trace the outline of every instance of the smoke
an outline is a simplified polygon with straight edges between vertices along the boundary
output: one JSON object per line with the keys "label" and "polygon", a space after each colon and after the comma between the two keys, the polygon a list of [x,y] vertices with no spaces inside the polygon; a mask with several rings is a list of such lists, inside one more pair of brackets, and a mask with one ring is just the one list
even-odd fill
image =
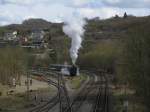
{"label": "smoke", "polygon": [[81,17],[71,17],[73,18],[69,18],[69,19],[64,21],[65,25],[64,23],[63,30],[63,32],[67,35],[68,35],[69,38],[71,38],[71,45],[70,52],[70,56],[72,60],[72,63],[75,64],[78,57],[78,54],[79,50],[81,47],[82,42],[83,38],[82,38],[84,34],[84,27],[86,23],[85,19]]}

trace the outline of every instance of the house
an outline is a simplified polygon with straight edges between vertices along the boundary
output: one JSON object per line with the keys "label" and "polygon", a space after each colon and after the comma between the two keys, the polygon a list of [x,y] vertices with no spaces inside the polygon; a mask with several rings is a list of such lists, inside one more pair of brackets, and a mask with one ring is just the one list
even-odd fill
{"label": "house", "polygon": [[32,46],[35,46],[35,48],[39,48],[44,47],[44,38],[45,32],[43,30],[37,29],[35,29],[30,32],[32,32],[30,38],[32,41]]}
{"label": "house", "polygon": [[15,32],[6,32],[4,35],[3,39],[7,41],[16,40],[17,38],[17,31],[13,31]]}
{"label": "house", "polygon": [[43,40],[44,38],[45,33],[44,32],[43,30],[35,29],[31,31],[32,33],[31,32],[31,37],[30,38],[34,41],[36,42],[37,40],[38,42]]}
{"label": "house", "polygon": [[32,31],[31,29],[31,34],[27,36],[22,38],[21,41],[22,45],[21,43],[22,47],[29,48],[47,48],[48,44],[47,46],[47,43],[44,43],[44,37],[46,33],[45,32],[45,31],[38,29],[33,29]]}

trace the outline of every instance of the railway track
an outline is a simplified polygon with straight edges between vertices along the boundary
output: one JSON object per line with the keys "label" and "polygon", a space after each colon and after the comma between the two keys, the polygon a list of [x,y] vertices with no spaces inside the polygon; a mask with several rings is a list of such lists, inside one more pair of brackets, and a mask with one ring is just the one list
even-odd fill
{"label": "railway track", "polygon": [[[72,102],[70,106],[72,107],[70,107],[72,110],[72,112],[76,112],[79,111],[79,110],[83,104],[86,100],[88,96],[88,95],[92,90],[91,85],[94,84],[94,76],[89,74],[88,72],[88,74],[90,77],[90,79],[87,83],[83,88],[83,89],[80,90],[72,101]],[[68,108],[63,111],[65,112],[70,112]]]}
{"label": "railway track", "polygon": [[[29,111],[30,112],[48,112],[48,110],[55,106],[58,102],[58,91],[57,94],[45,103],[37,106],[37,107],[34,108]],[[44,73],[43,72],[35,71],[34,72],[32,71],[31,73],[36,73],[37,75],[37,73],[43,76],[42,79],[50,85],[54,86],[54,87],[58,88],[58,84],[55,82],[51,80],[45,76],[44,77]]]}
{"label": "railway track", "polygon": [[[93,94],[92,105],[90,111],[91,112],[109,112],[109,98],[108,85],[108,81],[106,75],[101,73],[96,72],[86,72],[86,73],[90,78],[88,79],[90,79],[85,85],[74,97],[75,98],[70,99],[68,92],[65,85],[65,81],[62,75],[63,74],[61,74],[57,72],[47,70],[46,72],[45,70],[43,71],[38,72],[39,74],[43,74],[43,78],[49,85],[51,85],[55,86],[58,90],[57,95],[56,95],[47,102],[46,103],[35,108],[30,111],[31,112],[48,112],[57,105],[57,107],[59,103],[59,111],[62,112],[76,112],[80,111],[81,108],[84,103],[85,102],[89,100],[90,94]],[[49,75],[51,74],[51,77],[55,78],[58,81],[56,82],[50,79],[52,78],[47,77],[47,75]],[[95,80],[94,81],[96,75],[98,78]],[[47,74],[46,77],[44,74]]]}
{"label": "railway track", "polygon": [[[69,107],[70,107],[70,99],[68,95],[68,92],[66,88],[64,79],[60,73],[56,72],[52,71],[54,72],[44,72],[40,70],[41,71],[36,71],[36,75],[37,73],[41,75],[42,75],[42,79],[50,85],[51,85],[55,86],[58,90],[58,92],[56,96],[55,96],[50,100],[43,105],[39,105],[39,106],[31,110],[30,112],[48,112],[50,110],[59,103],[60,103],[60,112],[62,112],[64,108]],[[50,75],[54,77],[52,78],[57,78],[57,81],[59,82],[55,82],[48,77],[44,75],[46,74],[52,74]]]}
{"label": "railway track", "polygon": [[95,102],[92,107],[91,112],[109,112],[109,96],[108,85],[108,81],[106,75],[102,73],[98,73],[99,75],[100,80],[99,81],[100,84],[99,85],[97,94]]}

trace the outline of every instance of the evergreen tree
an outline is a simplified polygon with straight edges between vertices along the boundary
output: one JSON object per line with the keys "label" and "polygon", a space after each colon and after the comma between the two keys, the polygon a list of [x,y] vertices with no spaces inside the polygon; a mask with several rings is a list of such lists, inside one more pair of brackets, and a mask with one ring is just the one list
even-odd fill
{"label": "evergreen tree", "polygon": [[128,17],[127,13],[125,11],[124,15],[123,19],[124,17],[124,19]]}

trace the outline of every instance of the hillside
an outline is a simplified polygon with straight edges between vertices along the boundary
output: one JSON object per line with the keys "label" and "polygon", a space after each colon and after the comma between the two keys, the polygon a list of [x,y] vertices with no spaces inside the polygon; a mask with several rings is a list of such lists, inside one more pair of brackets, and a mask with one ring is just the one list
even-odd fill
{"label": "hillside", "polygon": [[36,28],[43,29],[49,29],[50,28],[58,25],[59,27],[60,24],[48,22],[48,21],[41,19],[30,19],[23,21],[22,24],[14,24],[8,25],[3,27],[10,30],[20,30],[18,29],[25,30],[26,29],[27,30],[38,29]]}
{"label": "hillside", "polygon": [[[85,27],[86,31],[84,36],[83,46],[80,51],[81,52],[80,55],[90,52],[94,49],[98,49],[96,48],[99,47],[100,44],[111,43],[118,45],[120,48],[122,43],[124,43],[123,41],[127,36],[128,38],[128,30],[131,29],[136,29],[134,28],[138,26],[142,26],[146,25],[150,28],[147,24],[150,23],[150,16],[144,17],[138,17],[130,16],[124,19],[124,18],[117,17],[111,18],[104,20],[99,20],[95,19],[91,20],[87,20],[87,24],[88,23]],[[58,55],[61,55],[58,57],[62,59],[59,59],[64,61],[64,59],[70,60],[69,59],[69,57],[70,39],[66,37],[62,30],[62,27],[63,23],[52,23],[42,19],[29,19],[22,22],[24,23],[21,24],[13,24],[6,26],[0,27],[1,36],[4,32],[17,30],[18,31],[20,35],[26,35],[30,34],[33,29],[42,29],[48,31],[50,36],[51,36],[51,42],[49,42],[51,47],[56,50]],[[60,62],[62,61],[57,61]],[[66,55],[67,53],[67,57]]]}
{"label": "hillside", "polygon": [[[85,27],[86,29],[85,37],[89,39],[90,38],[95,40],[99,39],[103,39],[112,38],[110,39],[120,38],[120,36],[124,36],[125,32],[130,28],[137,24],[142,25],[147,24],[147,22],[150,22],[150,16],[146,17],[132,17],[132,16],[125,19],[121,18],[112,18],[104,20],[87,20],[87,26]],[[31,30],[35,29],[39,29],[48,30],[53,34],[59,36],[64,36],[61,29],[62,29],[62,27],[63,23],[52,23],[42,19],[30,19],[23,21],[22,24],[13,24],[5,26],[1,26],[0,28],[0,32],[6,32],[9,30],[13,30],[11,31],[17,30],[21,32],[31,31]],[[60,34],[60,35],[58,34],[59,32]]]}
{"label": "hillside", "polygon": [[[80,54],[91,51],[94,48],[100,44],[103,43],[103,44],[108,43],[123,44],[124,38],[125,40],[127,36],[128,37],[127,31],[130,29],[135,29],[135,27],[139,26],[143,26],[148,25],[145,27],[149,28],[148,27],[150,28],[149,24],[150,22],[150,16],[144,17],[140,17],[128,16],[126,19],[118,17],[111,18],[104,20],[92,19],[94,20],[87,20],[87,24],[85,27],[86,30],[85,33],[82,45],[81,52]],[[60,54],[68,54],[70,46],[70,39],[66,38],[64,37],[66,37],[62,30],[63,23],[52,23],[42,19],[29,19],[24,21],[23,20],[22,24],[13,24],[1,27],[0,28],[0,35],[3,35],[4,33],[5,32],[17,30],[19,33],[19,35],[28,35],[35,29],[42,29],[49,32],[49,34],[51,37],[51,47],[57,51],[59,55]]]}

